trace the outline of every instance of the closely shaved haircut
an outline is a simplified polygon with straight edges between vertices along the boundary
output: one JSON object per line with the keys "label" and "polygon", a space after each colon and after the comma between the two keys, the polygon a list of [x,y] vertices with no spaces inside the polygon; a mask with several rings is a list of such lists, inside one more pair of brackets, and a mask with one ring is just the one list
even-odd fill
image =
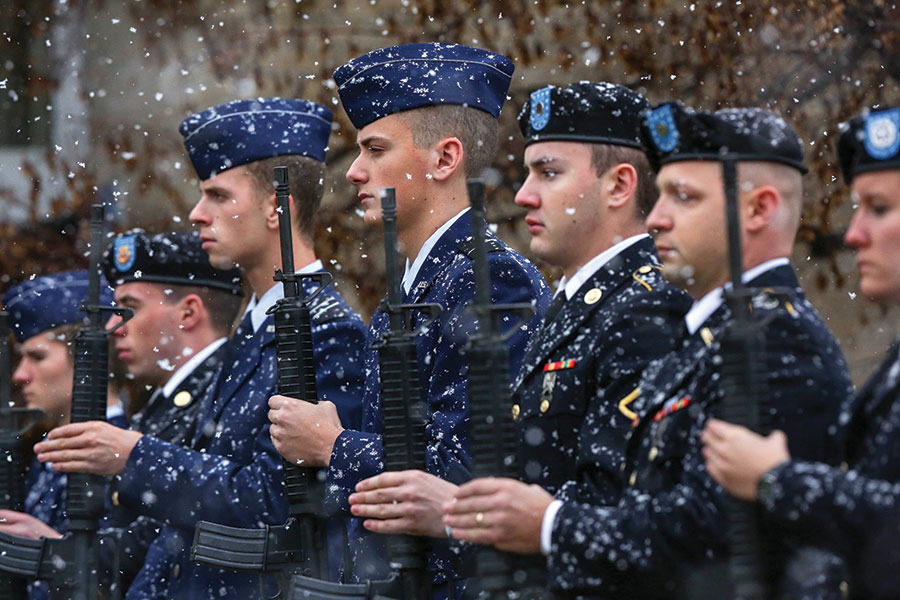
{"label": "closely shaved haircut", "polygon": [[456,105],[436,105],[404,111],[397,114],[411,131],[413,142],[417,148],[426,148],[447,137],[456,137],[461,142],[464,152],[463,172],[467,178],[477,177],[492,164],[497,148],[499,131],[497,121],[488,113],[479,109]]}
{"label": "closely shaved haircut", "polygon": [[655,180],[655,175],[644,152],[638,149],[617,145],[591,143],[591,157],[592,165],[598,178],[618,164],[627,163],[634,167],[637,175],[637,184],[635,192],[635,204],[637,216],[643,220],[651,211],[659,195]]}
{"label": "closely shaved haircut", "polygon": [[288,167],[289,187],[290,193],[294,201],[292,227],[310,242],[314,233],[314,217],[320,205],[324,192],[325,164],[307,156],[286,155],[255,161],[242,166],[254,181],[262,197],[269,198],[275,193],[274,176],[274,166],[284,166]]}

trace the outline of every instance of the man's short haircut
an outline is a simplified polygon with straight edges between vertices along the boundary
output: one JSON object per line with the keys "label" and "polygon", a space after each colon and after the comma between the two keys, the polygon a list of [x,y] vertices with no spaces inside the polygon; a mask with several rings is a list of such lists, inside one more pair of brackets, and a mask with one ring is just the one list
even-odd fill
{"label": "man's short haircut", "polygon": [[625,163],[632,165],[637,173],[637,184],[635,192],[635,203],[637,215],[643,220],[652,210],[658,197],[658,189],[655,182],[655,175],[651,168],[648,160],[643,151],[625,146],[605,144],[591,143],[591,160],[597,176],[601,176],[615,165]]}
{"label": "man's short haircut", "polygon": [[294,209],[292,213],[292,226],[306,238],[312,240],[314,232],[314,218],[319,208],[324,192],[325,164],[308,156],[288,155],[268,158],[243,165],[247,172],[256,183],[261,194],[268,198],[275,193],[274,176],[274,166],[288,166],[289,188],[294,201]]}
{"label": "man's short haircut", "polygon": [[493,163],[497,147],[499,134],[498,122],[493,116],[483,110],[459,105],[434,105],[404,111],[397,113],[412,132],[413,142],[418,149],[428,147],[447,137],[457,137],[463,146],[465,156],[463,166],[464,175],[468,178],[478,177]]}
{"label": "man's short haircut", "polygon": [[173,304],[180,301],[189,295],[196,294],[202,301],[210,317],[211,325],[216,332],[224,336],[229,335],[236,319],[237,313],[243,303],[243,296],[224,290],[202,286],[180,285],[156,284],[172,290],[172,293],[165,295],[166,302]]}
{"label": "man's short haircut", "polygon": [[795,168],[780,163],[757,161],[740,161],[737,166],[738,179],[740,192],[747,192],[768,184],[777,190],[781,199],[781,225],[793,233],[797,232],[802,211],[803,193],[803,174]]}

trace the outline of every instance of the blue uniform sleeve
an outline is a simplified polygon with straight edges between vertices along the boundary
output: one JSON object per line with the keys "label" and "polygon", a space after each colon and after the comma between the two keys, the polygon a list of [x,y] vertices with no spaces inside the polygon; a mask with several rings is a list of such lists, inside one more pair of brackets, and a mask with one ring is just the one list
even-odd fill
{"label": "blue uniform sleeve", "polygon": [[353,314],[352,318],[335,319],[316,326],[313,330],[313,338],[315,357],[317,390],[320,400],[332,402],[336,407],[342,424],[345,428],[360,429],[362,392],[365,384],[364,355],[366,331],[362,321]]}
{"label": "blue uniform sleeve", "polygon": [[256,431],[250,464],[242,464],[219,455],[192,450],[148,436],[143,436],[132,451],[118,485],[119,501],[152,518],[162,520],[184,529],[192,530],[200,520],[207,520],[234,527],[257,528],[263,525],[284,522],[288,513],[283,491],[282,459],[273,446],[269,434],[269,424],[265,424]]}

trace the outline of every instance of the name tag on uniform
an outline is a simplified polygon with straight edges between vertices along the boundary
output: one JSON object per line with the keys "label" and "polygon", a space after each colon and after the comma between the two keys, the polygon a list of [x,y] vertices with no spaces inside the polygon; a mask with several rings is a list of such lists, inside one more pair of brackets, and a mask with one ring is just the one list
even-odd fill
{"label": "name tag on uniform", "polygon": [[665,402],[664,406],[653,416],[653,421],[657,422],[673,413],[686,407],[690,404],[691,400],[689,396],[686,396],[679,398],[676,395]]}
{"label": "name tag on uniform", "polygon": [[574,367],[576,362],[573,358],[568,360],[550,362],[544,365],[543,372],[551,372],[561,370],[570,369]]}
{"label": "name tag on uniform", "polygon": [[550,406],[550,403],[552,399],[557,373],[554,371],[545,372],[542,387],[540,409],[541,413],[546,413]]}

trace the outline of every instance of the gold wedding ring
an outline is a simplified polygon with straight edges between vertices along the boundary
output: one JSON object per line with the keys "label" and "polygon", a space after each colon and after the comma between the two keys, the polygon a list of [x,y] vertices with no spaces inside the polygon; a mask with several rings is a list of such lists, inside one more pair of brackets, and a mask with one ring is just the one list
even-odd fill
{"label": "gold wedding ring", "polygon": [[483,523],[484,519],[484,515],[481,511],[476,514],[475,520],[477,525],[481,526]]}

